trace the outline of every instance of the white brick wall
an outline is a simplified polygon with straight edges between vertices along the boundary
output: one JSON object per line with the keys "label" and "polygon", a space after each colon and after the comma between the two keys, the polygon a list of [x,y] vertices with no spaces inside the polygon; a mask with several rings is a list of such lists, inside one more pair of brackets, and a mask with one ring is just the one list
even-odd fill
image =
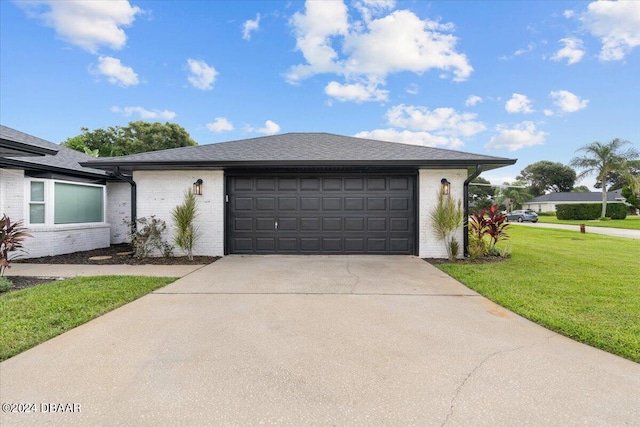
{"label": "white brick wall", "polygon": [[13,222],[24,219],[25,200],[24,170],[0,169],[0,216],[5,212]]}
{"label": "white brick wall", "polygon": [[[199,178],[203,180],[203,196],[197,196],[199,215],[194,223],[200,228],[201,236],[194,249],[194,255],[217,256],[224,256],[224,171],[200,170],[185,170],[183,171],[134,171],[133,178],[137,185],[137,214],[138,218],[154,216],[165,221],[167,226],[166,240],[173,244],[173,227],[171,212],[176,206],[182,204],[185,190],[193,187],[193,183]],[[180,249],[176,248],[175,255],[182,255]]]}
{"label": "white brick wall", "polygon": [[[422,258],[447,258],[447,252],[445,243],[437,239],[434,235],[429,214],[437,202],[437,195],[441,185],[441,179],[446,178],[451,184],[451,193],[450,197],[463,202],[463,184],[467,177],[467,170],[439,169],[421,169],[418,176],[419,212],[419,256]],[[459,257],[463,257],[463,228],[462,227],[454,234],[460,245]]]}
{"label": "white brick wall", "polygon": [[109,247],[110,243],[110,229],[109,224],[101,223],[99,224],[65,225],[47,226],[31,226],[27,231],[34,237],[26,239],[24,245],[29,253],[19,258],[32,258],[90,250],[98,248]]}
{"label": "white brick wall", "polygon": [[107,182],[107,198],[106,221],[111,225],[110,240],[111,244],[127,243],[130,242],[129,229],[128,223],[131,221],[131,185],[126,182]]}

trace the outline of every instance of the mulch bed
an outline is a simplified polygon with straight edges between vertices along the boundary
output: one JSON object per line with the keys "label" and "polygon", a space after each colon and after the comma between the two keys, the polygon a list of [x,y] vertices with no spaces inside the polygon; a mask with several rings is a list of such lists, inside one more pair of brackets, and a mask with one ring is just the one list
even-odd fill
{"label": "mulch bed", "polygon": [[[194,265],[209,264],[221,258],[220,257],[194,256],[193,261],[189,261],[187,257],[160,257],[138,258],[134,257],[131,245],[127,244],[119,244],[105,248],[60,255],[17,260],[13,260],[12,263],[55,264],[111,265],[123,264],[130,265]],[[42,277],[12,276],[7,278],[12,282],[14,286],[11,291],[23,289],[36,286],[42,284],[54,282],[62,279],[55,277]],[[103,259],[91,259],[89,258],[99,257]],[[10,275],[10,269],[6,272]]]}

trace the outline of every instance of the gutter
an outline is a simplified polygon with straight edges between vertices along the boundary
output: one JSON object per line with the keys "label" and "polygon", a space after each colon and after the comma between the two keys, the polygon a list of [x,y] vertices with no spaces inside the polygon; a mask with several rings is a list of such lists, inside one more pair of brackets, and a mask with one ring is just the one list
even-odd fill
{"label": "gutter", "polygon": [[468,228],[469,210],[468,191],[468,187],[470,182],[481,174],[483,170],[483,164],[477,164],[474,172],[464,181],[463,190],[463,203],[464,221],[463,234],[464,232],[463,241],[463,245],[464,257],[469,257],[469,243]]}
{"label": "gutter", "polygon": [[133,179],[129,176],[123,175],[120,171],[119,167],[115,166],[110,173],[110,177],[111,176],[125,182],[129,183],[131,186],[131,227],[133,232],[135,232],[137,225],[137,185]]}

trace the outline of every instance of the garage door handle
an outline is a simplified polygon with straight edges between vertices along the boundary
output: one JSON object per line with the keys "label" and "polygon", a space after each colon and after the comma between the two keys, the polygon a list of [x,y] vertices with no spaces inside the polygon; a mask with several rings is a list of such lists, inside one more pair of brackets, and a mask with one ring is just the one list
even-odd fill
{"label": "garage door handle", "polygon": [[275,225],[275,229],[278,229],[278,223],[276,220]]}

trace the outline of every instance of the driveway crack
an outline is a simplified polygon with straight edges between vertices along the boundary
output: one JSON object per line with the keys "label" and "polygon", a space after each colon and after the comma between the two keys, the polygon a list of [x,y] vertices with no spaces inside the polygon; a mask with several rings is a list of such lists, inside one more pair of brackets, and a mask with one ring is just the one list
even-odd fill
{"label": "driveway crack", "polygon": [[535,344],[516,347],[515,348],[499,350],[494,352],[490,354],[478,363],[471,371],[463,380],[458,386],[455,391],[450,403],[450,409],[444,421],[440,426],[443,427],[447,424],[450,418],[454,412],[456,401],[465,385],[484,364],[494,357],[500,354],[517,351],[525,348],[532,347],[539,345],[539,343],[535,343]]}

